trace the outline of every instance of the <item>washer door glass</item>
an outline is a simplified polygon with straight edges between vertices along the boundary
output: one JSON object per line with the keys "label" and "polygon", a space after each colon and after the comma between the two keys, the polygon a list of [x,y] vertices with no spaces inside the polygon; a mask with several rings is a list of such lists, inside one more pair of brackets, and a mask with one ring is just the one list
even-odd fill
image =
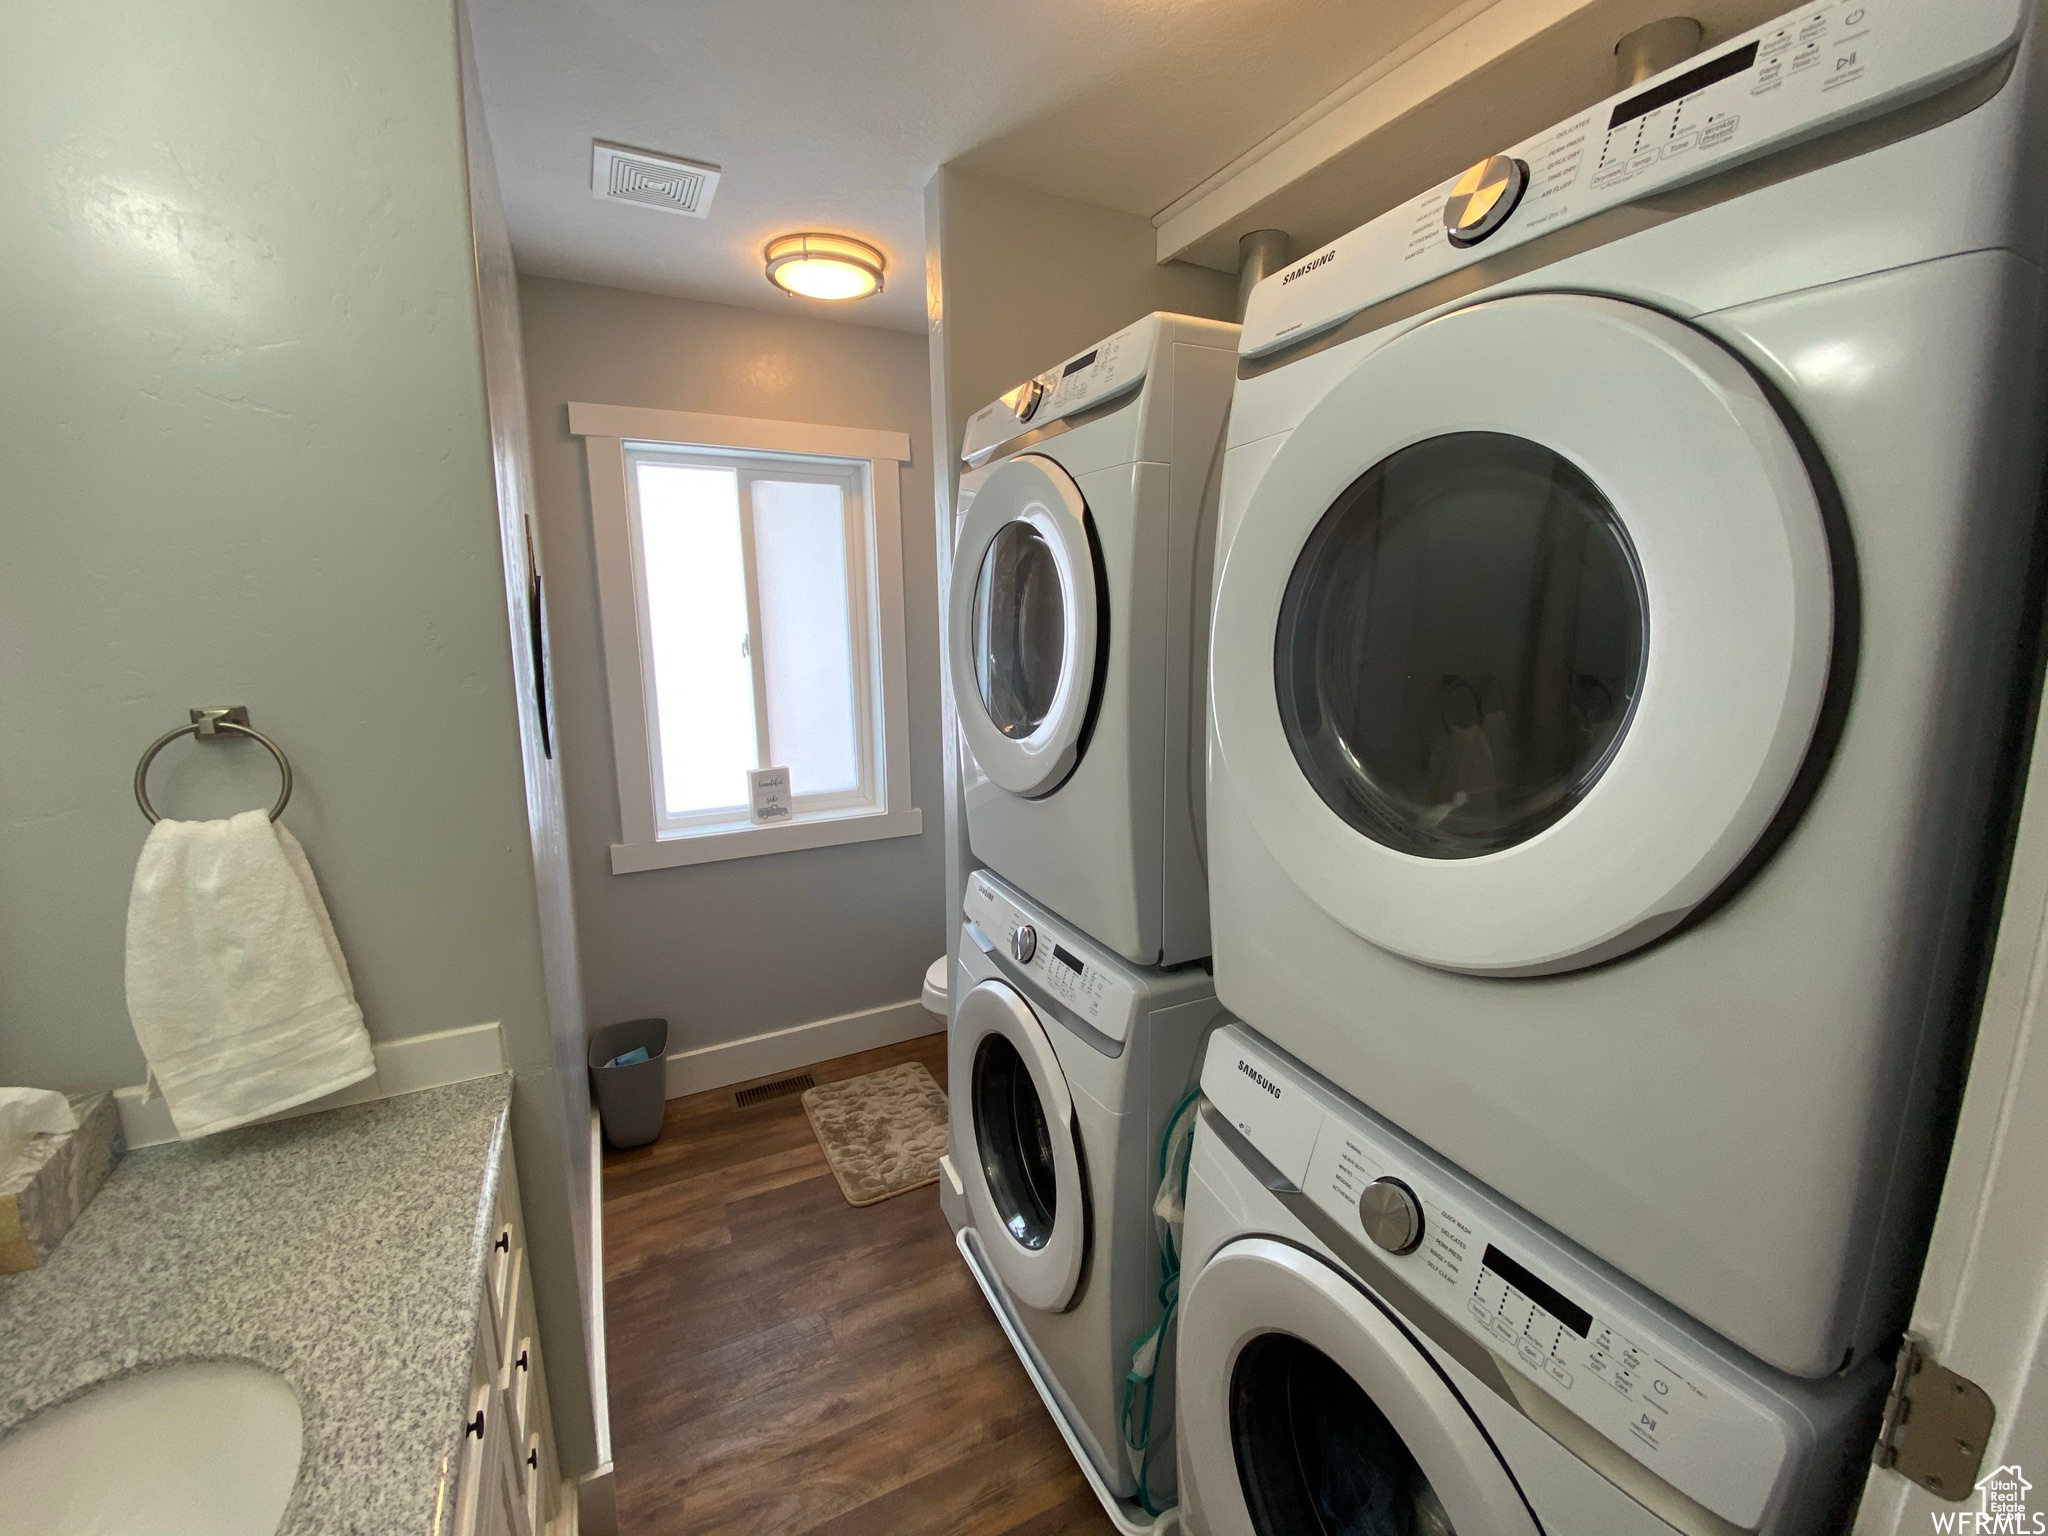
{"label": "washer door glass", "polygon": [[1052,1237],[1058,1204],[1053,1146],[1047,1113],[1022,1057],[1006,1036],[989,1035],[977,1047],[972,1076],[973,1114],[979,1160],[999,1219],[1019,1244],[1032,1251],[1042,1250]]}
{"label": "washer door glass", "polygon": [[[1541,1536],[1528,1506],[1496,1447],[1433,1358],[1369,1289],[1322,1258],[1273,1238],[1245,1235],[1227,1240],[1183,1285],[1176,1359],[1183,1495],[1211,1536],[1445,1536]],[[1219,1176],[1252,1201],[1267,1199],[1246,1170],[1217,1163],[1229,1154],[1197,1141],[1201,1183],[1191,1182],[1191,1203],[1215,1200]]]}
{"label": "washer door glass", "polygon": [[1553,824],[1584,797],[1620,744],[1640,687],[1650,637],[1641,571],[1614,507],[1583,471],[1550,449],[1520,436],[1477,432],[1443,435],[1402,448],[1355,480],[1324,515],[1301,550],[1282,602],[1274,658],[1282,724],[1296,760],[1322,800],[1354,829],[1399,852],[1433,858],[1465,858],[1509,848]]}
{"label": "washer door glass", "polygon": [[1268,1333],[1252,1341],[1240,1353],[1230,1386],[1230,1425],[1238,1472],[1255,1532],[1263,1536],[1452,1536],[1456,1530],[1438,1495],[1408,1447],[1382,1411],[1348,1373],[1320,1351],[1289,1334]]}
{"label": "washer door glass", "polygon": [[1042,532],[1028,521],[1007,522],[991,542],[980,569],[974,597],[973,626],[976,684],[990,720],[1004,736],[1014,739],[1032,736],[1053,709],[1066,661],[1067,618],[1058,558]]}
{"label": "washer door glass", "polygon": [[[986,975],[963,994],[950,1027],[955,1092],[952,1111],[956,1165],[976,1235],[985,1255],[1012,1299],[1023,1307],[1057,1312],[1073,1304],[1087,1257],[1090,1215],[1076,1106],[1056,1048],[1032,1005],[1007,981]],[[972,925],[963,930],[963,945],[991,948]]]}

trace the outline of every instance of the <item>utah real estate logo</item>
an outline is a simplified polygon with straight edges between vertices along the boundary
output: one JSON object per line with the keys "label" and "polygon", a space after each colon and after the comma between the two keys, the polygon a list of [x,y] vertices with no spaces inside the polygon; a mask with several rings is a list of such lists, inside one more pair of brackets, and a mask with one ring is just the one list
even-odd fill
{"label": "utah real estate logo", "polygon": [[2020,1536],[2037,1536],[2048,1531],[2048,1512],[2030,1514],[2025,1506],[2031,1486],[2016,1463],[1998,1467],[1975,1484],[1982,1499],[1978,1510],[1958,1509],[1934,1513],[1931,1517],[1936,1533],[1957,1533],[1961,1536],[1989,1536],[1993,1533],[2016,1533]]}

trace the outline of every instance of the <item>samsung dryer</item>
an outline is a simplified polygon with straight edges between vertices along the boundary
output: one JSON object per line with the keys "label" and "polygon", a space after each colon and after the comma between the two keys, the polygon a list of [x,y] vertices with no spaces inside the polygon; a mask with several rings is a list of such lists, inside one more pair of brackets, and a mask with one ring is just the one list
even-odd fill
{"label": "samsung dryer", "polygon": [[1124,1425],[1125,1388],[1134,1350],[1161,1319],[1159,1244],[1153,1214],[1160,1146],[1169,1118],[1194,1086],[1203,1044],[1221,1015],[1206,971],[1195,967],[1166,972],[1133,967],[983,870],[970,875],[960,947],[960,993],[948,1040],[951,1160],[963,1186],[969,1219],[962,1246],[1067,1436],[1088,1464],[1099,1493],[1136,1519],[1141,1465],[1154,1508],[1172,1503],[1171,1371],[1154,1394],[1148,1460]]}
{"label": "samsung dryer", "polygon": [[1210,861],[1218,991],[1229,1010],[1468,1172],[1710,1327],[1784,1370],[1817,1377],[1884,1343],[1902,1322],[1995,906],[2016,750],[2032,687],[2026,615],[2042,482],[2043,51],[2017,0],[1916,3],[1815,4],[1537,135],[1271,277],[1251,297],[1226,457],[1211,668]]}
{"label": "samsung dryer", "polygon": [[968,839],[975,857],[1131,962],[1173,965],[1209,953],[1206,889],[1200,851],[1203,717],[1200,690],[1222,429],[1235,369],[1236,326],[1189,317],[1154,313],[1009,392],[967,422],[947,631],[948,659],[961,736]]}
{"label": "samsung dryer", "polygon": [[1193,1536],[1293,1536],[1302,1532],[1413,1532],[1420,1536],[1733,1536],[1803,1536],[1838,1528],[1863,1479],[1890,1375],[1875,1357],[1849,1374],[1814,1383],[1761,1366],[1567,1243],[1235,1024],[1213,1035],[1202,1082],[1209,1097],[1189,1164],[1178,1403],[1184,1528]]}

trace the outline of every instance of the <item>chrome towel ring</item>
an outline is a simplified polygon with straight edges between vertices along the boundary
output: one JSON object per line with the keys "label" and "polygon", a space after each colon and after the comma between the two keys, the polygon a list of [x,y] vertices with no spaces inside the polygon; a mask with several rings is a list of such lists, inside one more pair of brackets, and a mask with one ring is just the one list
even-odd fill
{"label": "chrome towel ring", "polygon": [[146,790],[146,776],[150,765],[163,748],[175,739],[189,734],[198,739],[208,739],[231,733],[253,739],[269,751],[279,767],[282,783],[280,795],[268,815],[275,822],[287,806],[293,789],[293,771],[287,757],[277,743],[250,725],[246,706],[196,708],[190,709],[191,724],[169,731],[152,743],[142,755],[134,774],[133,787],[136,800],[143,814],[153,824],[161,819],[149,800]]}

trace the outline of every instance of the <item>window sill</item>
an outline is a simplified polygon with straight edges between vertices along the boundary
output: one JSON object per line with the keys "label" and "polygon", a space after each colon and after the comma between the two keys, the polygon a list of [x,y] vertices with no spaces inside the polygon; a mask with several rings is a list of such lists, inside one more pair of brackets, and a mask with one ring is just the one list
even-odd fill
{"label": "window sill", "polygon": [[922,829],[921,811],[913,808],[902,811],[828,815],[771,826],[748,826],[680,835],[647,843],[626,843],[611,846],[612,872],[616,875],[813,848],[919,835]]}

